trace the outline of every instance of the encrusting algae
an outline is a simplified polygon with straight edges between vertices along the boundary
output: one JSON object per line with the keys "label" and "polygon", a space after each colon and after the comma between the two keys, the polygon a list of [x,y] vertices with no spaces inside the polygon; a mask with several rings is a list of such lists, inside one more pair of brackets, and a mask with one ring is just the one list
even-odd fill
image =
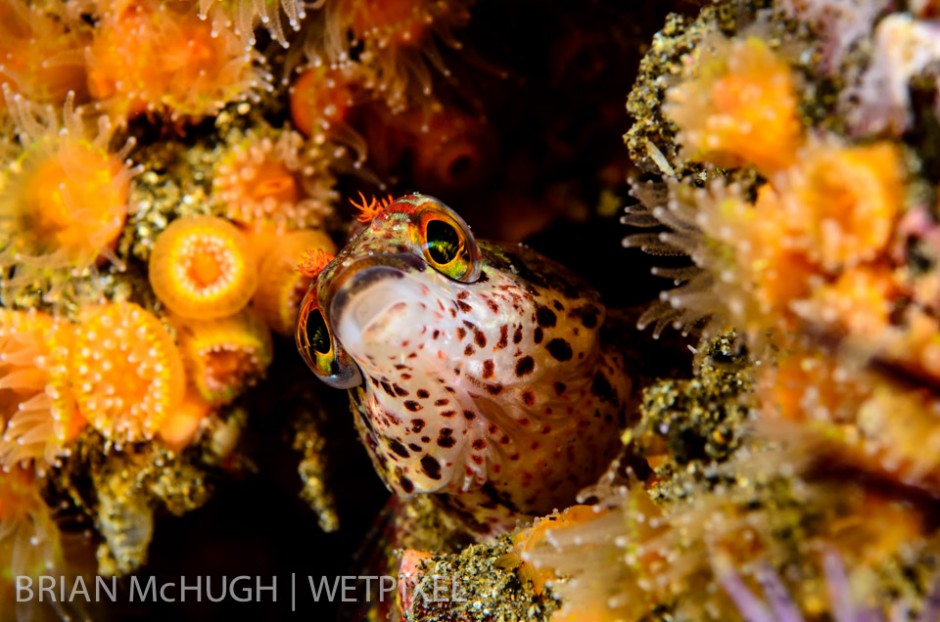
{"label": "encrusting algae", "polygon": [[[937,3],[824,0],[730,0],[621,6],[594,0],[582,12],[556,4],[373,0],[0,0],[0,620],[74,615],[68,606],[14,601],[16,576],[130,575],[144,569],[165,515],[180,516],[206,504],[215,486],[294,470],[291,482],[265,488],[299,490],[318,538],[358,538],[340,528],[372,501],[338,464],[372,466],[393,497],[362,551],[365,574],[398,576],[394,602],[364,602],[353,616],[410,621],[895,620],[940,620],[940,539],[935,525],[940,482],[940,70]],[[579,261],[581,224],[599,227],[629,193],[623,244],[652,254],[659,300],[622,310],[596,292],[609,281],[633,303],[646,296],[635,266]],[[528,247],[483,239],[534,231],[561,213],[571,216],[560,237],[591,285]],[[353,417],[311,378],[303,362],[325,383],[349,391]],[[336,428],[345,426],[366,449],[348,456]],[[456,598],[435,600],[427,583],[442,575]],[[632,125],[618,146],[625,97]],[[590,245],[602,248],[605,231],[590,230]],[[597,102],[616,90],[615,109]],[[84,617],[114,617],[103,607]]]}

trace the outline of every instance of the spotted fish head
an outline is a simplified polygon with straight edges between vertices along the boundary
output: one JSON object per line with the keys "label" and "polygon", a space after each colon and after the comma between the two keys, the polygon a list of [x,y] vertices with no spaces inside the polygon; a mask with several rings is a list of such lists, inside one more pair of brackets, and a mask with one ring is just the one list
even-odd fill
{"label": "spotted fish head", "polygon": [[598,330],[604,315],[596,293],[561,266],[521,246],[505,247],[476,241],[463,219],[439,201],[422,195],[409,195],[391,203],[322,270],[306,295],[298,321],[297,343],[313,373],[332,386],[350,389],[358,426],[379,472],[393,491],[405,495],[422,492],[464,492],[489,486],[504,496],[519,496],[511,480],[525,465],[545,463],[550,452],[575,461],[582,451],[559,445],[558,434],[578,437],[574,408],[597,379]]}

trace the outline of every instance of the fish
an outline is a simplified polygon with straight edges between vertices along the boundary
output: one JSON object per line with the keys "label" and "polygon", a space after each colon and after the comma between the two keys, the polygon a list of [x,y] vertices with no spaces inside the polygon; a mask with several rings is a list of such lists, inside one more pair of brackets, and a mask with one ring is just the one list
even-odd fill
{"label": "fish", "polygon": [[632,385],[617,348],[601,343],[606,310],[598,293],[570,270],[527,247],[476,240],[466,222],[453,210],[433,197],[414,193],[371,207],[371,220],[316,275],[303,299],[295,336],[299,352],[315,375],[328,385],[348,391],[356,428],[380,477],[393,494],[405,499],[426,493],[480,538],[506,532],[528,517],[541,516],[574,503],[578,492],[598,479],[622,447],[621,436]]}

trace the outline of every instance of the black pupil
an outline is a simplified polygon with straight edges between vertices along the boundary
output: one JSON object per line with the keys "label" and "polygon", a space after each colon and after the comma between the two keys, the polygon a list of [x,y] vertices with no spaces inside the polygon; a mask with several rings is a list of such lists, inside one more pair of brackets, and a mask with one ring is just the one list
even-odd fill
{"label": "black pupil", "polygon": [[431,258],[439,264],[446,264],[451,262],[457,257],[459,250],[460,242],[458,233],[454,227],[446,222],[439,220],[432,220],[427,223],[426,231],[428,251]]}
{"label": "black pupil", "polygon": [[309,314],[307,318],[306,328],[308,337],[314,351],[320,354],[328,354],[331,348],[330,339],[328,331],[323,317],[319,309],[314,309]]}

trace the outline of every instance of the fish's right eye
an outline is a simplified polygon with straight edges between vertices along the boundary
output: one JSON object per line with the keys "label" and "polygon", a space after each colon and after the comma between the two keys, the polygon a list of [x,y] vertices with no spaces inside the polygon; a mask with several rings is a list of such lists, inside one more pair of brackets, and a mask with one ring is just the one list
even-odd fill
{"label": "fish's right eye", "polygon": [[337,344],[318,305],[315,289],[312,285],[304,298],[298,318],[295,335],[296,344],[301,355],[311,370],[325,383],[336,388],[351,388],[361,383],[362,378],[358,366]]}

